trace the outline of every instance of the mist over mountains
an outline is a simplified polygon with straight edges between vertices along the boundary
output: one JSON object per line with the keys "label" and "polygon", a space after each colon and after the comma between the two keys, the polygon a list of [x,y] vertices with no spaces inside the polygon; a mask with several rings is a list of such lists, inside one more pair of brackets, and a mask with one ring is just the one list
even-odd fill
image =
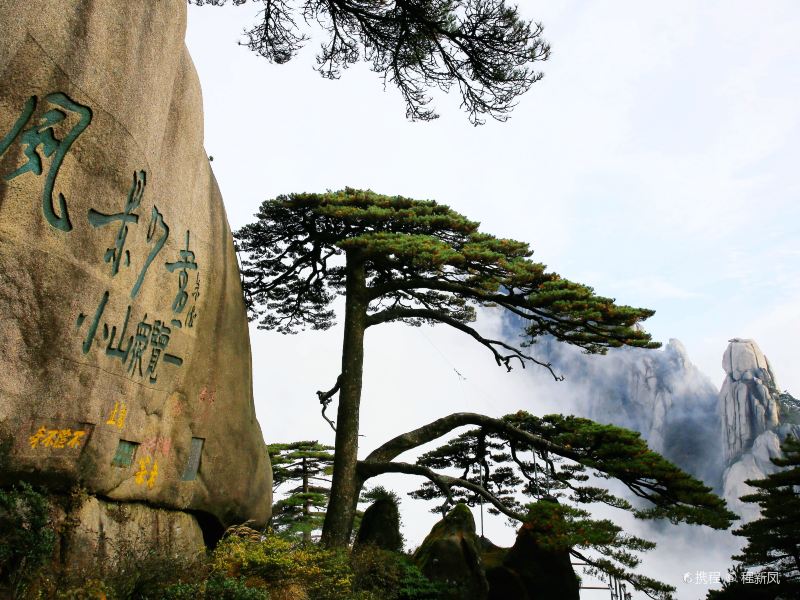
{"label": "mist over mountains", "polygon": [[[606,355],[587,355],[577,348],[549,339],[541,339],[528,349],[530,355],[552,364],[556,373],[565,379],[557,382],[543,369],[527,370],[539,395],[549,396],[558,402],[559,411],[639,431],[653,449],[703,481],[726,500],[729,508],[747,521],[758,517],[757,507],[740,502],[739,497],[755,491],[745,483],[746,479],[760,479],[777,469],[769,459],[780,455],[780,443],[789,434],[800,437],[800,402],[787,392],[782,392],[769,362],[754,340],[734,338],[719,350],[725,377],[718,385],[692,363],[683,344],[674,338],[658,350],[628,348],[610,349]],[[631,532],[657,542],[659,548],[643,557],[641,569],[676,586],[680,600],[702,598],[711,585],[697,585],[690,575],[699,571],[724,573],[733,563],[731,556],[739,552],[744,540],[728,531],[718,531],[692,525],[630,520],[626,524]],[[504,320],[503,336],[517,342],[522,323],[515,319]]]}
{"label": "mist over mountains", "polygon": [[[788,392],[781,392],[768,360],[753,340],[734,338],[720,352],[726,375],[720,387],[692,363],[683,344],[674,338],[658,350],[631,348],[610,349],[606,355],[589,355],[574,347],[546,338],[536,342],[529,350],[537,359],[552,363],[554,370],[565,379],[558,383],[541,371],[531,370],[537,386],[558,398],[565,412],[632,429],[641,433],[651,447],[685,470],[696,476],[726,498],[733,509],[749,519],[754,516],[737,498],[752,490],[743,481],[749,478],[761,478],[774,469],[768,458],[780,455],[779,444],[789,434],[800,435],[800,404]],[[520,332],[518,321],[508,319],[503,331],[510,340]]]}

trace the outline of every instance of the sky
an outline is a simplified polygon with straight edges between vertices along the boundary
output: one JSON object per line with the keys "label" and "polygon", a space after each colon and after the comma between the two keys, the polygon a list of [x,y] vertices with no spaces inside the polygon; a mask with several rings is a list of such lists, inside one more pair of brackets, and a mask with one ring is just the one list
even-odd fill
{"label": "sky", "polygon": [[[721,357],[731,337],[753,338],[769,358],[780,387],[800,396],[800,301],[800,184],[796,173],[800,158],[800,4],[792,1],[746,2],[535,2],[527,0],[519,7],[525,17],[543,22],[553,57],[539,66],[546,76],[521,98],[509,122],[471,127],[455,96],[436,96],[441,119],[426,123],[408,122],[400,94],[361,64],[351,68],[337,81],[324,80],[313,70],[315,43],[286,65],[272,65],[237,43],[259,5],[190,8],[186,40],[204,90],[205,142],[233,230],[249,222],[261,201],[286,193],[354,187],[442,202],[480,223],[485,232],[530,242],[536,260],[623,303],[657,310],[644,325],[657,341],[681,340],[693,362],[718,385],[723,381]],[[540,414],[559,410],[559,398],[538,392],[525,375],[498,369],[484,349],[467,345],[457,332],[388,325],[367,333],[361,447],[366,452],[392,436],[453,411],[465,409],[499,416],[521,408]],[[319,416],[315,390],[329,389],[338,375],[341,329],[287,336],[251,329],[257,413],[267,441],[317,438],[330,443],[333,435]],[[409,540],[417,545],[436,518],[410,506]],[[700,589],[682,587],[680,598],[700,597]],[[502,543],[513,541],[512,529],[494,532]],[[663,577],[672,583],[684,573],[678,565]],[[486,327],[499,326],[489,314]]]}

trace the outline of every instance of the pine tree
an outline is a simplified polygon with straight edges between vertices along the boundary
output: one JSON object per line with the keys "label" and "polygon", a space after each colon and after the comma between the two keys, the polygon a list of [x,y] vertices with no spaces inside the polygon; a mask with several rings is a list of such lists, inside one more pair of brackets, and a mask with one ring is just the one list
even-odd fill
{"label": "pine tree", "polygon": [[258,319],[259,327],[291,334],[301,328],[326,329],[333,325],[335,314],[330,305],[336,296],[345,296],[342,369],[333,388],[317,394],[324,407],[338,393],[334,471],[331,493],[322,539],[329,546],[346,546],[350,537],[362,482],[357,470],[357,458],[365,330],[388,322],[403,322],[414,326],[444,324],[464,333],[489,350],[497,364],[511,370],[513,364],[536,363],[555,373],[550,365],[529,354],[523,345],[485,337],[472,324],[478,307],[496,307],[524,319],[528,341],[544,334],[582,348],[589,353],[604,353],[608,347],[627,345],[650,348],[658,346],[636,324],[654,313],[650,310],[617,305],[614,300],[596,295],[591,288],[563,279],[532,260],[528,244],[479,232],[477,223],[438,203],[349,189],[321,194],[292,194],[263,202],[254,222],[236,232],[239,249],[244,251],[243,280],[252,318]]}
{"label": "pine tree", "polygon": [[790,436],[780,445],[784,457],[770,459],[773,463],[783,469],[760,480],[747,480],[747,484],[758,489],[757,493],[741,497],[744,502],[759,504],[761,511],[761,518],[746,524],[733,533],[748,539],[748,544],[735,559],[750,567],[760,567],[764,570],[779,572],[783,581],[800,583],[800,441]]}
{"label": "pine tree", "polygon": [[302,536],[303,541],[311,541],[315,531],[321,530],[330,493],[329,478],[333,464],[332,447],[320,444],[316,441],[301,441],[290,443],[269,445],[268,450],[273,470],[273,483],[275,490],[284,483],[299,483],[300,485],[289,490],[286,497],[274,504],[271,524],[274,531],[292,536]]}
{"label": "pine tree", "polygon": [[747,544],[739,555],[732,557],[745,567],[754,568],[762,575],[761,579],[777,579],[779,584],[768,587],[774,597],[794,598],[800,596],[800,441],[790,435],[780,446],[784,457],[769,459],[777,466],[785,468],[762,479],[747,480],[747,484],[757,489],[757,493],[742,496],[742,501],[757,504],[761,509],[761,517],[743,525],[732,533],[747,538]]}
{"label": "pine tree", "polygon": [[[409,0],[402,2],[386,2],[382,0],[259,0],[264,6],[258,23],[246,32],[246,46],[271,62],[282,64],[292,59],[308,39],[301,27],[312,22],[322,25],[327,38],[322,44],[317,59],[317,69],[324,78],[337,79],[343,69],[363,59],[385,81],[396,85],[405,101],[407,117],[413,120],[429,120],[438,117],[430,105],[429,89],[436,88],[446,91],[453,87],[458,90],[471,122],[481,124],[483,114],[504,122],[520,96],[543,76],[533,68],[535,62],[547,60],[551,47],[542,38],[543,26],[522,20],[515,6],[506,4],[505,0]],[[228,0],[188,0],[197,5],[224,5]],[[245,4],[247,0],[232,0],[235,5]]]}
{"label": "pine tree", "polygon": [[[540,418],[521,411],[496,421],[487,417],[472,420],[482,427],[461,434],[443,445],[420,456],[415,465],[379,464],[389,457],[384,449],[378,449],[358,465],[365,473],[406,472],[425,476],[429,480],[411,496],[422,499],[443,499],[443,504],[432,510],[446,513],[456,502],[473,506],[485,503],[489,513],[505,515],[512,523],[524,525],[537,539],[537,544],[543,548],[569,552],[593,569],[629,583],[652,598],[670,599],[673,587],[635,571],[640,562],[638,554],[655,548],[655,543],[628,534],[610,519],[594,519],[586,507],[601,504],[629,512],[638,518],[702,524],[721,529],[728,527],[735,516],[724,508],[724,502],[701,483],[649,449],[638,433],[611,425],[602,425],[587,419],[550,415]],[[621,481],[636,496],[648,502],[636,506],[601,484],[610,477]],[[439,432],[433,427],[429,436],[420,430],[405,435],[419,446]],[[394,452],[407,450],[397,438],[385,446]],[[596,476],[590,483],[590,473]]]}

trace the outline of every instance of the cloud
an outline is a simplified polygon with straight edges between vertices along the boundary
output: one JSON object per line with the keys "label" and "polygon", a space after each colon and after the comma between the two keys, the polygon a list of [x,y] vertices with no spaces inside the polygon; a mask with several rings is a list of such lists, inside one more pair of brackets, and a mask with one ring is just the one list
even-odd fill
{"label": "cloud", "polygon": [[662,277],[651,275],[646,275],[625,280],[619,280],[607,283],[606,287],[613,288],[617,294],[621,294],[626,293],[643,295],[647,298],[646,303],[651,304],[663,299],[672,300],[683,300],[699,298],[702,294],[698,292],[680,287]]}

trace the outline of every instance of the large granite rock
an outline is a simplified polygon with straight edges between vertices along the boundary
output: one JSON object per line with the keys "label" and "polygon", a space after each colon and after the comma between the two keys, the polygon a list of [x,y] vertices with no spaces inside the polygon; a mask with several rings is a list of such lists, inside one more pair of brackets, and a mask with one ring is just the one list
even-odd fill
{"label": "large granite rock", "polygon": [[552,530],[540,530],[535,524],[527,523],[520,528],[513,547],[509,549],[502,549],[484,541],[482,554],[490,589],[488,600],[506,600],[512,598],[516,600],[580,600],[580,583],[572,566],[568,547],[555,547],[542,541],[549,542],[552,537]]}
{"label": "large granite rock", "polygon": [[743,502],[739,499],[744,495],[756,493],[756,489],[746,483],[747,480],[754,480],[763,479],[768,475],[776,472],[780,469],[772,463],[770,459],[783,457],[780,446],[788,435],[800,439],[800,425],[785,423],[759,434],[750,448],[746,449],[739,457],[726,468],[723,474],[723,496],[731,510],[737,513],[746,521],[754,520],[760,516],[759,508],[756,504]]}
{"label": "large granite rock", "polygon": [[780,410],[778,401],[779,393],[774,374],[766,357],[754,341],[746,339],[733,338],[724,354],[722,364],[726,374],[719,396],[719,402],[723,423],[723,448],[726,461],[731,462],[740,456],[745,449],[750,448],[760,434],[778,425]]}
{"label": "large granite rock", "polygon": [[441,520],[435,524],[431,531],[414,554],[413,558],[423,573],[431,580],[443,583],[445,587],[443,598],[447,600],[487,600],[489,589],[481,558],[480,544],[475,528],[475,523],[471,512],[465,504],[458,504]]}
{"label": "large granite rock", "polygon": [[6,450],[0,485],[21,478],[47,483],[51,489],[66,489],[77,483],[104,500],[189,512],[216,527],[249,519],[265,523],[271,507],[271,473],[252,398],[251,359],[246,315],[233,244],[222,200],[203,148],[202,100],[198,79],[183,41],[186,22],[186,1],[135,2],[25,1],[0,0],[0,271],[0,447]]}
{"label": "large granite rock", "polygon": [[759,509],[757,505],[741,502],[740,497],[757,491],[745,481],[762,479],[778,469],[770,460],[782,456],[780,445],[787,436],[800,437],[800,425],[782,419],[793,415],[793,399],[789,394],[780,394],[774,373],[767,358],[753,340],[733,338],[724,354],[722,365],[727,373],[719,394],[719,406],[722,423],[723,445],[727,462],[722,479],[722,494],[731,509],[736,512],[747,522],[759,517]]}
{"label": "large granite rock", "polygon": [[193,516],[182,511],[154,508],[138,503],[115,503],[89,497],[72,512],[64,515],[58,527],[60,560],[74,570],[90,570],[96,565],[113,565],[126,561],[132,564],[148,556],[173,557],[178,556],[188,560],[205,553],[205,544],[202,530]]}
{"label": "large granite rock", "polygon": [[401,552],[404,544],[403,536],[400,531],[400,515],[397,502],[387,496],[378,499],[365,510],[355,542],[355,546],[373,546],[385,550],[397,552]]}

